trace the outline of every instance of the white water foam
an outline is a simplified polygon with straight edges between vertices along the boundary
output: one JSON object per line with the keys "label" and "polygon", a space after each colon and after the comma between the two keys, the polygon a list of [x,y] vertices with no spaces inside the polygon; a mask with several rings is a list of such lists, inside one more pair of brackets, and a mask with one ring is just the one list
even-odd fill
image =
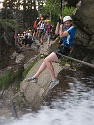
{"label": "white water foam", "polygon": [[[73,103],[71,103],[68,101],[67,100],[65,104],[60,101],[60,100],[56,102],[53,102],[54,108],[52,109],[47,106],[45,106],[37,113],[32,114],[32,113],[27,114],[22,117],[18,120],[15,121],[11,123],[7,123],[7,125],[94,125],[94,101],[93,97],[89,97],[89,99],[88,100],[84,99],[86,100],[81,100],[81,102],[77,104],[77,101],[75,104],[75,99]],[[57,108],[55,108],[59,106],[57,105],[61,105],[61,107],[65,106],[65,109]],[[59,104],[56,104],[57,103]]]}
{"label": "white water foam", "polygon": [[94,92],[93,88],[89,88],[84,84],[80,84],[82,83],[76,80],[75,81],[76,84],[72,83],[69,83],[70,89],[67,91],[70,93],[65,93],[65,95],[63,95],[60,91],[60,95],[61,97],[55,100],[53,99],[51,102],[51,107],[47,106],[43,106],[37,113],[29,113],[25,115],[24,115],[18,120],[12,120],[2,125],[94,125]]}

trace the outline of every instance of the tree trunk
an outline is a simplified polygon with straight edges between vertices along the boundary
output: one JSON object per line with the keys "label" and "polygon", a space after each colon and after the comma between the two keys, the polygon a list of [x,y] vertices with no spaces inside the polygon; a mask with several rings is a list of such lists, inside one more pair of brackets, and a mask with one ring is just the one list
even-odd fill
{"label": "tree trunk", "polygon": [[16,9],[15,14],[15,47],[17,44],[17,40],[18,28],[18,15],[20,3],[20,0],[18,0],[18,4],[17,2],[16,7],[15,11]]}
{"label": "tree trunk", "polygon": [[0,43],[0,62],[1,60],[1,41]]}

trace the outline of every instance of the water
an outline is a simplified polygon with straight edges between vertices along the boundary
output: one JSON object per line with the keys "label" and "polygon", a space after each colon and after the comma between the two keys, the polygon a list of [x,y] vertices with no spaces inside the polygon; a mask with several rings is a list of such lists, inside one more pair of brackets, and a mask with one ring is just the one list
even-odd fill
{"label": "water", "polygon": [[8,119],[4,117],[0,118],[0,121],[4,121],[6,122],[1,122],[0,125],[94,125],[94,75],[93,73],[85,72],[86,71],[80,72],[74,72],[70,71],[70,72],[65,71],[64,73],[64,71],[60,73],[60,79],[61,83],[54,88],[48,95],[46,99],[44,100],[43,105],[42,105],[40,110],[37,112],[36,113],[31,111],[31,112],[24,115],[20,118],[18,120],[13,118],[9,119]]}

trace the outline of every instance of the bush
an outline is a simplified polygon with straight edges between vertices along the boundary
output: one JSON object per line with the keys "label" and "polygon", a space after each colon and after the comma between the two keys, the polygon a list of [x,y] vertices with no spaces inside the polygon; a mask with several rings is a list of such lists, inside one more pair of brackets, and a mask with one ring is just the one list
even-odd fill
{"label": "bush", "polygon": [[71,16],[72,16],[72,14],[75,9],[75,7],[67,7],[65,6],[63,10],[63,17],[68,15]]}
{"label": "bush", "polygon": [[25,77],[29,71],[35,64],[35,62],[32,62],[25,70],[21,69],[19,69],[15,72],[11,71],[7,71],[4,73],[5,74],[1,76],[0,79],[0,90],[5,89],[7,89],[7,87],[10,87],[8,86],[16,81],[18,83],[20,83]]}
{"label": "bush", "polygon": [[32,62],[24,71],[22,75],[22,79],[24,79],[27,74],[30,70],[35,64],[37,62]]}
{"label": "bush", "polygon": [[4,88],[8,87],[9,84],[13,82],[14,78],[14,72],[10,71],[7,71],[4,75],[0,77],[0,89],[6,89]]}

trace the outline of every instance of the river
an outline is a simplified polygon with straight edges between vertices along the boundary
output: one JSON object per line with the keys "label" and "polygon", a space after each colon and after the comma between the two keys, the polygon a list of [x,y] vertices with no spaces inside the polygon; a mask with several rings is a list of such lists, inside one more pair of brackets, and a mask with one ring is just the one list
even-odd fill
{"label": "river", "polygon": [[0,125],[94,125],[94,71],[88,70],[89,71],[83,70],[85,71],[80,70],[78,71],[63,71],[59,74],[60,84],[59,84],[54,88],[52,90],[48,95],[46,99],[44,99],[41,109],[36,112],[32,112],[31,108],[29,112],[30,113],[25,114],[21,117],[18,119],[14,119],[13,117],[9,119],[10,118],[5,118],[4,116],[0,118]]}

